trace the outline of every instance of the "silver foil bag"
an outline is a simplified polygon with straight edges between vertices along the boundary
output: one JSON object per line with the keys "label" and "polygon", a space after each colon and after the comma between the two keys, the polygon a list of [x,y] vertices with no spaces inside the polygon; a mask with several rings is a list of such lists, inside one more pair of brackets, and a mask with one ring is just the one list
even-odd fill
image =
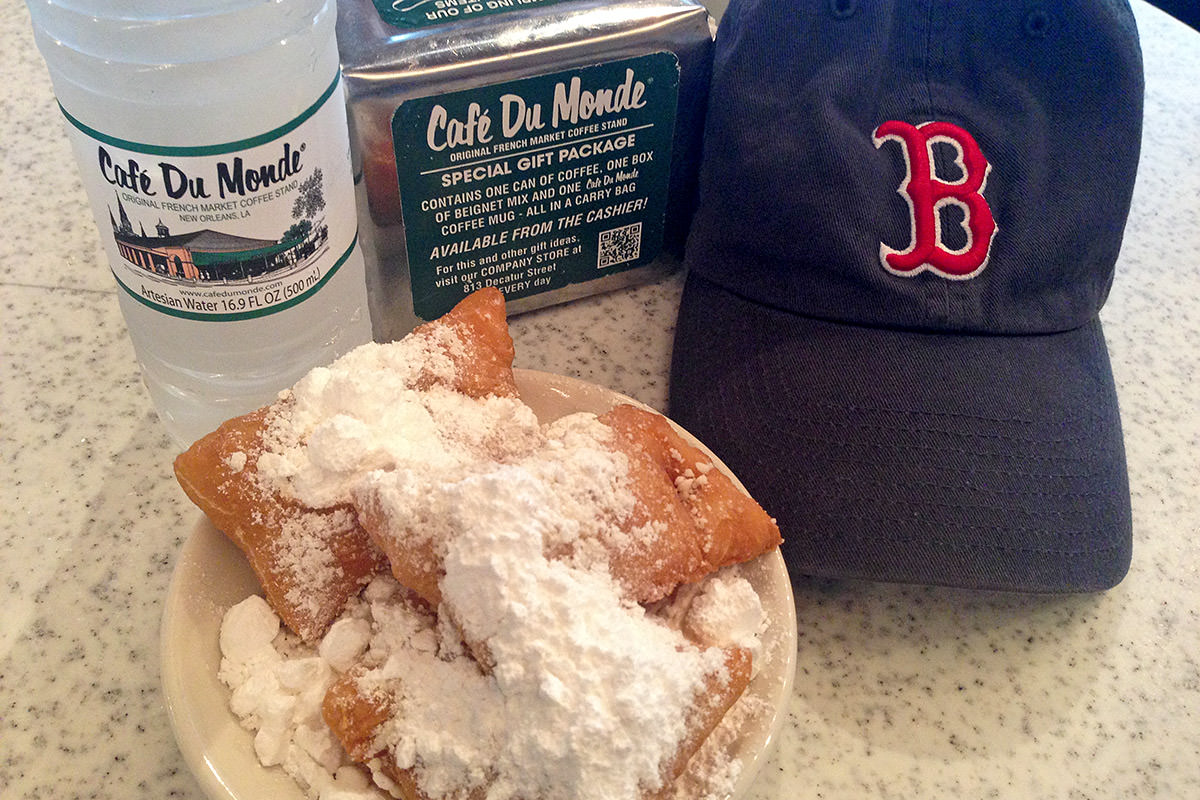
{"label": "silver foil bag", "polygon": [[367,261],[370,308],[376,340],[403,337],[415,324],[440,316],[470,291],[483,286],[499,286],[515,313],[652,280],[678,268],[692,212],[711,64],[713,23],[705,8],[692,0],[526,0],[343,0],[339,8],[338,36],[347,94],[358,195],[361,240]]}

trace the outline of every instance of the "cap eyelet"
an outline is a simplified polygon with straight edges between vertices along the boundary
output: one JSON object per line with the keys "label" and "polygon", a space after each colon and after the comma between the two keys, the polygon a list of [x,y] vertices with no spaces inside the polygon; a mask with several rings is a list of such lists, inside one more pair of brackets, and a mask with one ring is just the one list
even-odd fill
{"label": "cap eyelet", "polygon": [[831,15],[836,19],[847,19],[856,14],[859,8],[859,4],[858,0],[829,0],[829,7]]}
{"label": "cap eyelet", "polygon": [[1050,14],[1042,8],[1035,8],[1028,12],[1025,17],[1023,25],[1025,34],[1032,38],[1044,38],[1049,35],[1052,26],[1053,20]]}

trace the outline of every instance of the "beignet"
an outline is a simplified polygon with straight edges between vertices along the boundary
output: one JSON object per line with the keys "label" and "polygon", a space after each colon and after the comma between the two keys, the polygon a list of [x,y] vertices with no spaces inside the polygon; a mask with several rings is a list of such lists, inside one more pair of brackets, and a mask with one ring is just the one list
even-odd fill
{"label": "beignet", "polygon": [[363,345],[328,367],[315,369],[268,407],[227,422],[176,458],[175,473],[188,496],[242,549],[282,623],[312,644],[349,608],[363,609],[362,586],[370,584],[378,638],[324,697],[324,718],[353,760],[371,766],[382,785],[406,800],[565,800],[581,796],[598,757],[608,758],[608,780],[622,780],[621,797],[652,800],[665,792],[750,681],[752,654],[739,646],[701,642],[652,607],[723,567],[748,561],[778,546],[781,537],[774,521],[660,414],[624,403],[602,414],[577,413],[542,424],[518,396],[503,296],[494,288],[471,294],[444,317],[419,327],[398,343]]}

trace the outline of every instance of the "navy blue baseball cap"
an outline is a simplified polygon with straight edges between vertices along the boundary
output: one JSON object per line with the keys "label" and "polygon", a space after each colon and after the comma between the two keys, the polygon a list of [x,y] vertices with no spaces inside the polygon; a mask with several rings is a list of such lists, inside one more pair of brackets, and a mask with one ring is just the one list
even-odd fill
{"label": "navy blue baseball cap", "polygon": [[686,278],[672,356],[669,414],[718,453],[780,524],[792,574],[1036,592],[1095,592],[1118,584],[1130,565],[1132,532],[1129,488],[1117,397],[1099,315],[1112,283],[1136,174],[1141,134],[1144,73],[1135,22],[1126,0],[732,0],[718,28],[697,208],[686,250]]}

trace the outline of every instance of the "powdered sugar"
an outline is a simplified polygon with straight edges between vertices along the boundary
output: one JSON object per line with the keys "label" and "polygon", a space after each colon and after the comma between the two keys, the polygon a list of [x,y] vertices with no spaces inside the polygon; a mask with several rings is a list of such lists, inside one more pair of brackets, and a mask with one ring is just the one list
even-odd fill
{"label": "powdered sugar", "polygon": [[464,346],[452,329],[435,326],[422,336],[413,335],[389,344],[370,343],[355,349],[328,367],[316,368],[282,396],[265,435],[257,467],[261,479],[311,508],[325,508],[350,502],[357,480],[372,470],[418,470],[431,476],[459,474],[484,458],[496,458],[537,445],[540,437],[538,422],[528,407],[513,397],[470,398],[445,387],[454,380],[455,364],[450,355]]}
{"label": "powdered sugar", "polygon": [[252,596],[231,608],[225,615],[220,634],[222,657],[219,678],[232,689],[229,706],[245,727],[254,732],[253,746],[257,757],[264,766],[282,766],[313,799],[328,800],[385,800],[349,761],[342,748],[321,717],[321,702],[335,671],[327,661],[297,644],[286,631],[281,632],[278,618],[261,597]]}
{"label": "powdered sugar", "polygon": [[291,514],[282,518],[274,548],[277,568],[296,576],[302,576],[304,580],[294,580],[287,592],[287,600],[292,607],[305,610],[310,619],[322,618],[322,600],[331,594],[331,588],[345,583],[347,579],[329,544],[332,539],[355,524],[353,512],[347,508],[339,508],[322,515]]}
{"label": "powdered sugar", "polygon": [[340,672],[347,672],[359,660],[370,643],[372,633],[370,621],[355,617],[344,617],[334,622],[319,645],[318,654],[336,670]]}
{"label": "powdered sugar", "polygon": [[[439,549],[460,533],[463,524],[485,524],[502,504],[521,501],[512,488],[475,480],[512,466],[547,498],[542,513],[545,518],[540,540],[548,552],[585,566],[606,560],[608,552],[619,548],[638,531],[624,531],[618,522],[629,515],[636,501],[628,486],[628,465],[624,456],[610,447],[611,431],[592,414],[572,414],[547,426],[536,435],[519,436],[516,445],[503,450],[501,456],[461,461],[452,468],[440,471],[435,468],[376,470],[362,476],[358,485],[360,494],[369,495],[380,510],[394,521],[392,528],[398,535],[408,536],[413,550],[419,542],[433,541]],[[498,486],[494,492],[471,507],[478,519],[460,519],[466,512],[460,508],[466,485],[480,491],[489,484]]]}
{"label": "powdered sugar", "polygon": [[[485,786],[488,800],[633,800],[662,787],[662,770],[687,734],[688,715],[699,695],[723,677],[725,645],[752,646],[763,627],[743,584],[712,582],[691,601],[703,644],[689,642],[667,608],[651,613],[629,598],[609,573],[608,556],[636,542],[643,532],[621,525],[634,508],[626,458],[611,446],[611,431],[590,414],[575,414],[543,427],[525,404],[508,397],[471,398],[443,387],[452,379],[458,339],[448,328],[432,332],[387,345],[365,345],[327,368],[316,369],[277,402],[256,463],[259,479],[308,507],[325,508],[369,501],[389,518],[395,535],[436,545],[442,602],[435,615],[389,577],[375,579],[330,628],[315,649],[298,646],[286,631],[271,636],[272,625],[252,599],[230,611],[224,623],[221,678],[232,688],[231,709],[253,730],[260,762],[283,765],[313,797],[376,797],[347,776],[348,759],[319,716],[320,699],[337,676],[353,670],[363,694],[382,692],[394,699],[394,715],[377,731],[376,742],[428,797],[461,796]],[[337,578],[330,556],[305,531],[283,529],[279,542],[294,569],[322,580]],[[711,608],[733,599],[738,610],[724,617]],[[725,763],[712,771],[727,778],[737,770]],[[703,484],[703,473],[686,479]]]}
{"label": "powdered sugar", "polygon": [[547,486],[522,469],[513,466],[463,483],[457,490],[459,533],[450,544],[442,586],[444,601],[468,640],[485,641],[491,661],[495,695],[493,708],[499,748],[488,760],[496,771],[489,797],[499,800],[523,796],[549,800],[637,798],[644,790],[660,788],[662,764],[674,754],[686,732],[686,714],[709,676],[723,668],[724,653],[691,646],[681,634],[647,617],[642,607],[623,600],[621,591],[603,569],[583,569],[543,556],[543,537],[557,525],[553,495]]}
{"label": "powdered sugar", "polygon": [[[688,645],[666,621],[676,617],[686,621],[696,598],[651,614],[617,599],[604,575],[541,559],[527,549],[525,521],[515,518],[516,524],[466,535],[454,548],[447,566],[447,598],[483,594],[465,603],[476,610],[461,622],[470,636],[486,631],[495,666],[487,676],[462,648],[458,633],[388,577],[377,577],[352,604],[315,649],[300,645],[286,630],[263,642],[278,621],[260,597],[251,597],[227,611],[221,633],[224,656],[220,676],[233,690],[231,708],[255,735],[255,749],[264,764],[280,764],[314,800],[386,800],[385,791],[365,784],[325,726],[314,724],[315,697],[352,664],[367,670],[359,680],[365,691],[384,690],[395,695],[398,713],[379,733],[379,746],[388,748],[401,768],[413,767],[425,793],[435,797],[489,781],[492,798],[640,798],[637,778],[650,776],[679,729],[678,705],[695,691],[696,676],[717,666],[717,653]],[[692,762],[672,798],[725,798],[740,773],[742,764],[725,756],[741,727],[767,711],[761,698],[745,696],[735,705]],[[489,574],[521,576],[522,580],[491,580]],[[721,581],[710,581],[699,591],[699,598]],[[489,547],[496,537],[508,545]],[[377,773],[380,786],[391,783]]]}
{"label": "powdered sugar", "polygon": [[693,639],[711,646],[735,646],[750,650],[754,655],[756,664],[761,662],[759,650],[763,634],[768,623],[760,597],[749,582],[736,574],[736,569],[710,577],[705,581],[700,592],[691,602],[685,624],[687,632]]}

